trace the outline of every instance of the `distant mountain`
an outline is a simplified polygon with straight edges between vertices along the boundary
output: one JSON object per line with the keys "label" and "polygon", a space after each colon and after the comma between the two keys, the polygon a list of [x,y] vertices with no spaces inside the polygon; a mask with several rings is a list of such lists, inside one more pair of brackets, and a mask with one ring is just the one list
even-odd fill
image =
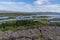
{"label": "distant mountain", "polygon": [[0,13],[13,13],[18,11],[10,11],[4,10],[0,10]]}
{"label": "distant mountain", "polygon": [[36,12],[33,14],[38,15],[60,15],[60,13],[54,12]]}
{"label": "distant mountain", "polygon": [[21,15],[60,15],[60,13],[54,12],[24,12],[12,11],[0,10],[0,15],[3,15],[7,16],[5,15],[10,16],[15,16],[18,15],[16,16]]}

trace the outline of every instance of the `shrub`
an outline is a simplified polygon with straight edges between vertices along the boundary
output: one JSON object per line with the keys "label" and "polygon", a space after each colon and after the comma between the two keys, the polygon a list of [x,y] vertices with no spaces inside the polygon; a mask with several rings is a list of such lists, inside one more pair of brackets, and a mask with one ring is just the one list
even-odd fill
{"label": "shrub", "polygon": [[39,21],[27,20],[17,20],[13,21],[7,21],[1,24],[0,25],[0,29],[7,30],[14,30],[12,29],[16,30],[18,28],[22,28],[30,26],[34,26],[41,25],[45,25],[50,24],[48,22],[44,21]]}

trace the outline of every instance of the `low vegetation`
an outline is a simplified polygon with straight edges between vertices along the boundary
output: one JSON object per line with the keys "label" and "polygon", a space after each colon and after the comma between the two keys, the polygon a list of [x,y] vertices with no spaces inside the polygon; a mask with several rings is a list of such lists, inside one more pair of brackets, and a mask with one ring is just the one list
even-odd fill
{"label": "low vegetation", "polygon": [[27,27],[32,26],[36,26],[41,25],[39,26],[44,25],[50,24],[46,21],[39,21],[27,20],[16,20],[14,21],[7,21],[1,24],[0,25],[0,30],[4,31],[7,30],[17,30],[18,29]]}
{"label": "low vegetation", "polygon": [[[42,26],[46,26],[52,24],[48,21],[50,20],[44,19],[40,19],[42,20],[35,20],[37,21],[31,20],[14,20],[10,21],[12,20],[8,21],[4,22],[5,23],[0,24],[0,30],[4,31],[7,30],[15,30],[28,27],[32,26],[35,27]],[[60,26],[60,24],[58,23],[54,23],[51,25]],[[16,17],[12,16],[7,19],[12,19]],[[41,16],[41,18],[45,18],[45,16]],[[48,18],[47,15],[46,17]]]}

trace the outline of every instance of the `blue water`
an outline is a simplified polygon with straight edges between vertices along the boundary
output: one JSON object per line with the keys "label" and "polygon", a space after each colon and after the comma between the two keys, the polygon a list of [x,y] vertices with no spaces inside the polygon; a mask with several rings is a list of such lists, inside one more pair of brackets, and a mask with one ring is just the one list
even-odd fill
{"label": "blue water", "polygon": [[[16,17],[15,19],[7,19],[5,18],[10,18],[7,16],[3,16],[1,17],[0,15],[0,19],[4,19],[6,20],[0,20],[0,23],[2,23],[6,21],[17,20],[27,20],[34,19],[33,17],[32,19],[30,15],[30,18],[20,18]],[[32,15],[35,16],[48,16],[52,18],[60,18],[60,15]],[[50,21],[51,22],[60,22],[60,21],[52,21],[54,20]],[[21,15],[20,17],[22,17]],[[38,21],[38,18],[37,19]]]}

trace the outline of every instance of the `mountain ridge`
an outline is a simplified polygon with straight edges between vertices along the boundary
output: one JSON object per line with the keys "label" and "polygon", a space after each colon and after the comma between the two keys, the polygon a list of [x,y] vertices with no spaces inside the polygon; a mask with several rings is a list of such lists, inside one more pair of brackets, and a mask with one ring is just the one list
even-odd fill
{"label": "mountain ridge", "polygon": [[54,12],[24,12],[12,11],[0,10],[0,15],[5,15],[6,16],[13,15],[11,16],[16,15],[14,16],[18,15],[16,16],[23,15],[60,15],[60,13]]}

